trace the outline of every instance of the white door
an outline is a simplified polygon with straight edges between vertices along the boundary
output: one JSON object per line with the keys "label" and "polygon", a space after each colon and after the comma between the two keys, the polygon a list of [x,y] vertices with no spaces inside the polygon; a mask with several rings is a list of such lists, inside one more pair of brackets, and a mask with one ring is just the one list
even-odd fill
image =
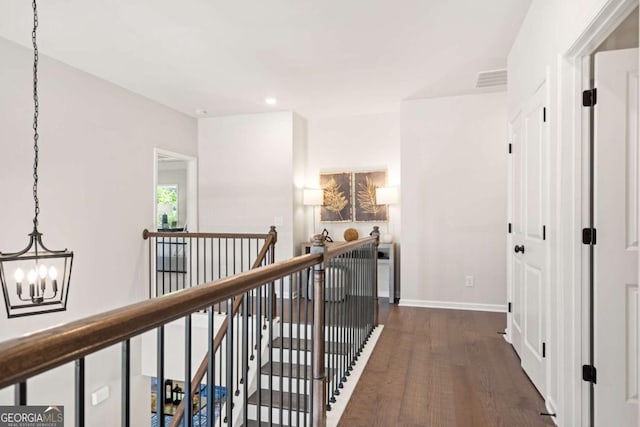
{"label": "white door", "polygon": [[548,129],[546,121],[546,85],[542,85],[531,98],[525,107],[519,120],[512,125],[512,183],[512,200],[513,230],[511,254],[512,288],[512,342],[521,359],[522,367],[543,396],[546,388],[545,340],[546,334],[546,303],[547,247],[545,239],[548,196]]}
{"label": "white door", "polygon": [[604,52],[595,55],[595,83],[597,90],[597,102],[595,108],[595,139],[594,197],[595,211],[594,222],[597,233],[596,244],[594,248],[594,362],[597,372],[597,381],[595,387],[595,426],[636,426],[638,422],[638,286],[637,258],[638,238],[638,200],[637,196],[638,162],[638,48]]}

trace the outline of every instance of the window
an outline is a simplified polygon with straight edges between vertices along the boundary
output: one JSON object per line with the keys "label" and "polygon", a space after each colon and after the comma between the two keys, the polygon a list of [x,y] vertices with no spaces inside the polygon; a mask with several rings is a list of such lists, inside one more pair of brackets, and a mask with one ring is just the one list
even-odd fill
{"label": "window", "polygon": [[178,212],[178,185],[159,185],[157,188],[156,198],[157,208],[157,219],[158,228],[177,228],[179,219]]}

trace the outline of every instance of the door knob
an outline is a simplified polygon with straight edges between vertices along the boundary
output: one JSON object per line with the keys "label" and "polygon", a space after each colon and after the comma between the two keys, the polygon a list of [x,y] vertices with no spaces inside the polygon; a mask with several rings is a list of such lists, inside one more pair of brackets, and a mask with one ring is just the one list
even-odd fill
{"label": "door knob", "polygon": [[519,245],[521,246],[516,245],[514,248],[515,253],[519,253],[519,252],[523,254],[525,253],[525,249],[524,245]]}

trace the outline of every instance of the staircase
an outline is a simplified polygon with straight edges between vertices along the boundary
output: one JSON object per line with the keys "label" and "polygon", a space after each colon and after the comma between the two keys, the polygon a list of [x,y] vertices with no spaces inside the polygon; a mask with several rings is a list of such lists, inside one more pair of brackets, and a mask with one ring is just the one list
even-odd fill
{"label": "staircase", "polygon": [[[247,426],[275,425],[298,426],[309,424],[312,398],[311,394],[312,370],[311,362],[312,358],[312,339],[306,339],[302,338],[288,337],[278,337],[273,339],[265,354],[260,369],[260,381],[254,378],[255,387],[248,400]],[[347,345],[332,342],[325,342],[325,371],[327,378],[333,378],[336,371],[333,361],[347,356]],[[298,325],[293,324],[290,329],[297,331]],[[289,329],[289,324],[284,324],[284,330]]]}

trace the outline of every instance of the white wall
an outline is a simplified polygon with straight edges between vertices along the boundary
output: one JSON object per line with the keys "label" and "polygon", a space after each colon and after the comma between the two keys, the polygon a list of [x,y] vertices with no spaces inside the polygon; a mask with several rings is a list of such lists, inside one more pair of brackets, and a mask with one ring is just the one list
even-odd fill
{"label": "white wall", "polygon": [[[41,55],[40,60],[40,195],[41,209],[40,226],[46,245],[53,249],[68,247],[76,252],[67,312],[0,321],[0,341],[144,299],[148,288],[145,279],[147,244],[141,237],[142,230],[153,225],[153,148],[158,147],[191,155],[196,155],[197,129],[195,120],[99,79]],[[2,251],[20,250],[27,244],[27,234],[32,230],[31,168],[33,159],[31,122],[33,111],[31,87],[32,51],[0,38],[0,153],[0,182],[2,186],[3,207],[0,211]],[[97,407],[87,406],[87,425],[105,425],[105,420],[116,420],[120,413],[119,390],[120,366],[119,347],[113,347],[87,359],[87,391],[91,392],[105,384],[111,385],[111,398]],[[68,366],[29,381],[29,402],[45,404],[53,403],[66,405],[67,425],[73,425],[73,370]],[[132,425],[148,424],[148,387],[140,376],[133,381],[135,396]],[[134,342],[133,373],[140,372],[138,340]],[[11,403],[13,390],[5,389],[0,394],[1,403]]]}
{"label": "white wall", "polygon": [[293,240],[294,244],[293,251],[293,255],[300,255],[300,243],[306,241],[308,237],[305,213],[305,207],[303,203],[303,190],[305,187],[306,158],[308,146],[307,141],[308,137],[307,132],[307,120],[297,114],[293,114],[293,218]]}
{"label": "white wall", "polygon": [[[294,173],[294,156],[301,157],[298,149],[303,150],[304,139],[303,122],[291,112],[240,115],[203,119],[199,120],[199,172],[200,230],[267,233],[270,225],[277,225],[278,240],[275,257],[279,260],[290,258],[299,242],[294,242],[294,209],[299,200],[295,198],[295,174],[301,175],[297,165]],[[296,149],[294,154],[294,128],[296,136]]]}
{"label": "white wall", "polygon": [[[403,236],[402,289],[401,303],[411,305],[443,305],[492,309],[500,309],[506,306],[505,245],[507,227],[506,208],[507,133],[506,120],[506,95],[502,93],[487,94],[405,101],[402,106],[401,174],[402,178],[402,221],[405,232]],[[465,287],[465,275],[474,276],[474,287]]]}
{"label": "white wall", "polygon": [[[323,117],[309,120],[308,126],[309,145],[306,164],[306,188],[319,188],[319,172],[383,170],[388,170],[388,185],[398,187],[402,193],[400,182],[400,117],[397,111],[387,113],[349,116]],[[368,236],[374,225],[380,226],[383,231],[389,230],[397,244],[400,242],[400,206],[391,206],[389,216],[389,223],[360,222],[356,223],[320,223],[320,212],[316,210],[316,228],[319,233],[325,227],[335,241],[344,240],[343,235],[345,228],[356,228],[361,236]],[[307,206],[307,238],[313,234],[312,208]]]}

